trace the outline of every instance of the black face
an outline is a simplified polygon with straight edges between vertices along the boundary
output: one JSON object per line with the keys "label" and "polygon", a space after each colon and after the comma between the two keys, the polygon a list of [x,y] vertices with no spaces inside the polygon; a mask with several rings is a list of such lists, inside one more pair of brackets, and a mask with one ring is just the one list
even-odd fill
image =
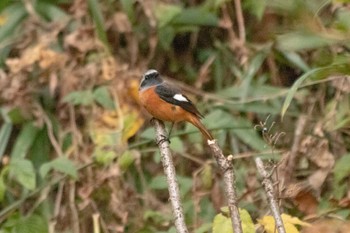
{"label": "black face", "polygon": [[163,82],[163,81],[158,71],[151,69],[153,70],[148,70],[143,76],[142,81],[141,79],[140,89],[145,88],[152,86],[158,85],[159,84]]}

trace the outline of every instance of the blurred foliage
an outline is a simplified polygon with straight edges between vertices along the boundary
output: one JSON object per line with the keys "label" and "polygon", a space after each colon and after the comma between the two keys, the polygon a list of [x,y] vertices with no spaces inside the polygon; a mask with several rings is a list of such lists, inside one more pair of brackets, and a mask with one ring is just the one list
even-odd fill
{"label": "blurred foliage", "polygon": [[[89,0],[25,0],[19,1],[1,0],[0,6],[0,233],[18,232],[22,233],[67,232],[109,232],[174,232],[166,182],[160,162],[160,156],[154,141],[154,131],[148,123],[149,117],[139,105],[137,91],[141,75],[149,68],[155,68],[185,90],[205,115],[203,122],[212,132],[226,154],[233,154],[240,202],[248,232],[253,232],[252,224],[263,218],[268,209],[265,195],[257,176],[253,158],[261,155],[273,169],[289,155],[296,142],[298,158],[292,172],[292,184],[281,188],[282,206],[289,216],[323,215],[327,212],[344,219],[349,218],[349,170],[348,166],[350,146],[350,6],[348,1],[284,0],[242,1],[241,9],[229,0],[181,1]],[[196,128],[187,124],[177,124],[171,139],[186,219],[191,232],[230,232],[228,219],[220,213],[220,208],[226,205],[220,174]],[[301,115],[308,118],[299,144],[295,130]],[[98,221],[92,221],[92,216],[98,217]]]}

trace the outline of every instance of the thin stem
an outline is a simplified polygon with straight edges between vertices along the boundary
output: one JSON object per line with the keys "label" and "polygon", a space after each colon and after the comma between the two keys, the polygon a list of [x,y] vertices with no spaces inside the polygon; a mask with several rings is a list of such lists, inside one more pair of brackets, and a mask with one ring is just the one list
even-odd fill
{"label": "thin stem", "polygon": [[282,219],[277,201],[274,194],[275,193],[273,183],[271,182],[269,173],[265,170],[264,165],[261,159],[262,158],[256,158],[255,161],[258,171],[263,178],[263,179],[262,183],[265,189],[269,203],[272,214],[275,220],[275,222],[276,228],[278,233],[286,233]]}
{"label": "thin stem", "polygon": [[169,146],[169,142],[163,139],[166,134],[163,122],[155,119],[153,121],[156,132],[156,139],[158,143],[159,148],[161,153],[161,159],[165,175],[166,175],[168,185],[169,197],[173,209],[173,213],[175,221],[175,227],[178,233],[189,233],[185,222],[183,210],[181,203],[181,201],[178,183],[176,177],[176,173],[172,158],[171,152]]}

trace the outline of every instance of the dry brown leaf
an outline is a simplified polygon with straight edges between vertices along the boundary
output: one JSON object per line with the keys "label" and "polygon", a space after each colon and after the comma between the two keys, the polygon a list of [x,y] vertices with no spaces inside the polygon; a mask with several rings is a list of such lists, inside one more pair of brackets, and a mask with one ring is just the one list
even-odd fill
{"label": "dry brown leaf", "polygon": [[67,56],[63,54],[58,53],[50,49],[44,48],[42,49],[41,50],[39,56],[39,65],[42,69],[46,69],[53,68],[58,69],[64,66],[65,63],[67,59]]}
{"label": "dry brown leaf", "polygon": [[339,90],[346,93],[350,93],[350,76],[344,75],[345,76],[340,76],[340,78],[338,78],[332,81],[332,85]]}
{"label": "dry brown leaf", "polygon": [[98,44],[95,39],[92,35],[94,33],[93,28],[87,27],[83,28],[81,28],[73,32],[65,37],[64,43],[66,48],[72,47],[73,48],[77,49],[79,52],[84,53],[99,48]]}
{"label": "dry brown leaf", "polygon": [[348,221],[343,221],[336,219],[323,219],[312,223],[312,225],[307,227],[304,227],[301,232],[304,233],[349,233],[350,231],[350,222]]}
{"label": "dry brown leaf", "polygon": [[287,198],[292,200],[299,210],[300,211],[308,215],[315,214],[317,210],[318,202],[316,197],[312,189],[309,185],[304,182],[300,182],[302,183],[296,183],[288,185],[288,187],[284,190],[283,195],[284,198]]}
{"label": "dry brown leaf", "polygon": [[102,60],[102,79],[105,80],[110,80],[116,77],[117,69],[118,65],[114,58],[111,56],[107,57]]}
{"label": "dry brown leaf", "polygon": [[306,156],[310,161],[319,168],[313,174],[308,177],[309,184],[315,191],[320,192],[320,189],[328,175],[329,175],[333,167],[335,162],[334,155],[330,152],[328,140],[324,138],[324,134],[321,123],[318,123],[314,129],[314,135],[316,136],[310,135],[306,136],[302,141],[300,147],[300,152]]}
{"label": "dry brown leaf", "polygon": [[123,12],[118,12],[114,14],[113,19],[113,24],[116,28],[118,32],[123,33],[128,33],[132,32],[132,27],[127,15]]}
{"label": "dry brown leaf", "polygon": [[11,73],[16,74],[20,72],[24,72],[31,71],[35,63],[38,62],[40,68],[44,69],[51,69],[49,68],[60,69],[64,65],[67,59],[66,54],[58,53],[49,48],[44,44],[38,44],[28,48],[24,50],[23,54],[18,58],[7,59],[6,64],[9,68]]}

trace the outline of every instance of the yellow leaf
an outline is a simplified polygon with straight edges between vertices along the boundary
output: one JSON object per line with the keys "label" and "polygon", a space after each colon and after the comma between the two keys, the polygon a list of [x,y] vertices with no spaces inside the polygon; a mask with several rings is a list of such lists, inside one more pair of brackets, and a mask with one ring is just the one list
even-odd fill
{"label": "yellow leaf", "polygon": [[8,17],[6,15],[2,14],[1,16],[0,14],[0,27],[6,24]]}
{"label": "yellow leaf", "polygon": [[230,218],[227,217],[220,213],[215,216],[213,223],[213,228],[212,232],[215,233],[233,233],[232,226]]}
{"label": "yellow leaf", "polygon": [[125,116],[124,117],[123,139],[125,141],[126,141],[130,138],[136,134],[136,133],[141,127],[144,121],[144,119],[140,117],[139,113],[135,111],[131,111],[130,113]]}
{"label": "yellow leaf", "polygon": [[134,109],[125,108],[123,109],[124,115],[124,124],[122,136],[123,141],[127,141],[130,137],[134,136],[139,129],[140,129],[144,122],[144,119],[140,117],[139,112]]}
{"label": "yellow leaf", "polygon": [[[285,229],[287,233],[299,233],[299,232],[295,225],[299,225],[307,226],[311,225],[307,223],[302,221],[296,217],[292,217],[292,216],[286,214],[282,214],[281,216],[284,224]],[[271,216],[264,216],[263,218],[258,220],[259,224],[261,224],[264,228],[267,233],[274,233],[276,232],[275,219]]]}
{"label": "yellow leaf", "polygon": [[281,215],[284,223],[290,223],[296,225],[306,226],[310,226],[312,225],[306,222],[301,221],[299,218],[290,216],[291,215],[283,214]]}
{"label": "yellow leaf", "polygon": [[[225,215],[220,213],[215,216],[213,224],[213,233],[233,233],[231,218],[226,216]],[[250,215],[249,214],[247,210],[243,209],[239,209],[239,213],[240,215],[243,233],[255,233],[255,227]]]}
{"label": "yellow leaf", "polygon": [[133,80],[130,80],[128,91],[129,96],[131,96],[133,100],[134,100],[138,103],[140,104],[138,92],[139,87],[139,83],[140,81],[135,79],[131,79]]}

